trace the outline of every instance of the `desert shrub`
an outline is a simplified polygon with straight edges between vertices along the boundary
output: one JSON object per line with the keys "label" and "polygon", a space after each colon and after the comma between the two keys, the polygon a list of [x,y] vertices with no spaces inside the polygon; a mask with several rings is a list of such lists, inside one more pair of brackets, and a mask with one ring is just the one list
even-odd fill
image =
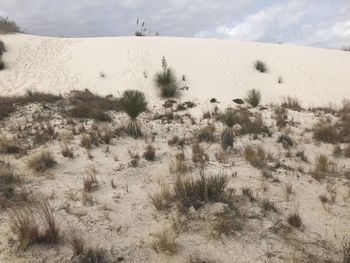
{"label": "desert shrub", "polygon": [[339,157],[342,153],[342,149],[340,145],[335,145],[333,150],[333,154],[335,157]]}
{"label": "desert shrub", "polygon": [[261,116],[256,114],[254,115],[247,110],[245,109],[240,109],[236,111],[237,121],[240,124],[241,128],[239,132],[241,135],[248,134],[265,134],[269,136],[271,136],[271,132],[268,127],[266,127]]}
{"label": "desert shrub", "polygon": [[286,96],[288,97],[283,98],[281,105],[282,108],[287,108],[296,111],[301,111],[302,109],[302,108],[298,99],[294,97]]}
{"label": "desert shrub", "polygon": [[259,60],[258,59],[255,63],[255,69],[262,73],[265,73],[267,71],[267,67],[266,67],[265,63]]}
{"label": "desert shrub", "polygon": [[234,137],[237,135],[233,126],[237,123],[237,117],[233,109],[232,108],[228,108],[225,112],[225,113],[221,115],[220,119],[226,126],[221,135],[221,144],[223,149],[225,150],[229,147],[233,147]]}
{"label": "desert shrub", "polygon": [[67,146],[62,146],[61,148],[61,152],[63,156],[67,158],[71,158],[71,160],[74,156],[72,148],[71,148]]}
{"label": "desert shrub", "polygon": [[101,132],[100,135],[100,136],[102,140],[105,144],[110,144],[110,142],[114,135],[113,131],[110,127],[106,126],[104,127],[103,127]]}
{"label": "desert shrub", "polygon": [[15,22],[6,17],[0,17],[0,34],[17,33],[23,32],[22,31],[19,25]]}
{"label": "desert shrub", "polygon": [[70,117],[82,119],[82,118],[98,120],[99,121],[103,121],[107,122],[111,121],[111,118],[108,113],[107,113],[100,109],[94,108],[89,105],[82,104],[78,104],[80,105],[74,107],[69,110],[69,113]]}
{"label": "desert shrub", "polygon": [[82,134],[80,140],[80,142],[81,146],[88,150],[91,149],[92,144],[92,140],[90,135],[86,134]]}
{"label": "desert shrub", "polygon": [[110,259],[109,255],[108,250],[98,247],[87,247],[78,255],[74,257],[74,261],[72,262],[83,263],[107,263],[112,262]]}
{"label": "desert shrub", "polygon": [[213,142],[215,139],[214,133],[215,131],[215,126],[211,124],[208,124],[207,126],[199,130],[199,132],[197,134],[197,138],[198,142]]}
{"label": "desert shrub", "polygon": [[339,135],[336,128],[333,126],[325,122],[321,121],[314,126],[314,129],[313,138],[319,141],[321,141],[327,143],[335,143],[338,141],[339,137]]}
{"label": "desert shrub", "polygon": [[70,235],[69,240],[70,245],[73,251],[74,256],[76,256],[82,254],[84,250],[85,246],[85,242],[83,238],[79,235],[78,235],[76,231],[72,231]]}
{"label": "desert shrub", "polygon": [[252,89],[248,91],[246,96],[245,101],[254,108],[258,106],[261,102],[261,100],[262,96],[260,91],[256,89]]}
{"label": "desert shrub", "polygon": [[48,169],[53,167],[56,163],[52,153],[51,152],[47,150],[44,150],[40,152],[40,153],[33,156],[29,159],[28,158],[27,166],[31,169],[36,172],[43,172]]}
{"label": "desert shrub", "polygon": [[196,209],[203,205],[203,203],[214,202],[225,202],[226,195],[225,191],[228,181],[227,176],[221,173],[216,174],[212,176],[206,177],[202,171],[199,177],[195,177],[189,176],[190,177],[177,176],[174,185],[174,199],[180,204],[182,209],[185,211],[192,206]]}
{"label": "desert shrub", "polygon": [[293,147],[294,144],[293,141],[290,136],[286,134],[283,134],[278,137],[277,142],[282,144],[285,149],[287,149],[291,147]]}
{"label": "desert shrub", "polygon": [[154,238],[151,244],[151,247],[157,252],[155,253],[160,253],[164,252],[168,253],[172,255],[172,254],[176,253],[178,245],[176,244],[174,235],[173,235],[166,229],[162,231],[161,232],[154,235]]}
{"label": "desert shrub", "polygon": [[138,122],[137,118],[139,115],[147,110],[148,104],[145,97],[144,93],[136,90],[126,90],[120,99],[120,103],[124,112],[127,113],[130,118],[130,120],[127,126],[127,132],[131,135],[135,137],[138,137],[142,135],[141,127],[139,122]]}
{"label": "desert shrub", "polygon": [[228,211],[224,211],[226,212],[220,212],[216,214],[216,218],[212,226],[212,233],[215,239],[216,238],[221,238],[223,234],[227,236],[231,235],[242,228],[242,224],[239,220],[238,221],[236,216],[232,215],[233,214]]}
{"label": "desert shrub", "polygon": [[163,70],[159,72],[156,73],[154,78],[154,82],[156,86],[159,91],[160,96],[163,98],[174,98],[179,96],[180,92],[176,75],[173,69],[167,67],[167,63],[164,57],[162,59],[162,66]]}
{"label": "desert shrub", "polygon": [[150,161],[154,161],[155,159],[155,155],[156,157],[155,152],[156,154],[155,147],[153,145],[149,144],[146,148],[143,154],[143,156],[146,160]]}
{"label": "desert shrub", "polygon": [[296,152],[296,157],[300,158],[300,159],[306,163],[308,163],[308,159],[306,155],[305,154],[304,150],[301,150]]}
{"label": "desert shrub", "polygon": [[40,199],[37,204],[39,212],[39,214],[42,219],[43,231],[41,239],[47,243],[57,243],[59,238],[60,229],[56,222],[55,217],[54,219],[53,211],[49,204],[45,199]]}

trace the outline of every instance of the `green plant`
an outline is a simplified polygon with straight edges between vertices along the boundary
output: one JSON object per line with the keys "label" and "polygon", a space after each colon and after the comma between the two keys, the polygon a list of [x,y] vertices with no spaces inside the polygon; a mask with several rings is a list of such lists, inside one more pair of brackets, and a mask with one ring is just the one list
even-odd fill
{"label": "green plant", "polygon": [[234,138],[237,135],[233,126],[237,123],[237,117],[233,109],[229,107],[221,117],[221,121],[227,126],[224,130],[221,135],[221,144],[223,149],[226,150],[230,145],[231,147],[233,146]]}
{"label": "green plant", "polygon": [[261,73],[265,73],[267,71],[267,67],[266,67],[265,63],[259,60],[257,60],[255,64],[256,71],[257,70],[261,72]]}
{"label": "green plant", "polygon": [[154,78],[154,82],[159,91],[160,96],[163,98],[174,98],[179,96],[180,92],[176,75],[173,69],[167,67],[167,63],[164,57],[162,59],[162,66],[163,70],[161,72],[157,72]]}
{"label": "green plant", "polygon": [[249,104],[254,108],[258,106],[261,102],[262,95],[260,91],[256,89],[252,89],[247,92],[247,97],[246,95],[245,101]]}
{"label": "green plant", "polygon": [[124,112],[130,117],[130,121],[128,123],[127,128],[126,128],[128,133],[136,138],[142,135],[140,124],[137,119],[138,116],[142,113],[146,111],[148,107],[148,103],[143,92],[135,90],[126,90],[120,99],[120,103]]}

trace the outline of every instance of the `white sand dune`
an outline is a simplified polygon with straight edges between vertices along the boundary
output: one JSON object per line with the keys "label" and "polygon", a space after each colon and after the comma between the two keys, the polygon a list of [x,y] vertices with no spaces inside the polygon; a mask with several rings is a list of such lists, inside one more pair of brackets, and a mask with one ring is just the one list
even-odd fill
{"label": "white sand dune", "polygon": [[[345,97],[350,97],[350,75],[348,71],[350,67],[350,53],[341,51],[276,44],[268,44],[221,40],[211,40],[161,37],[146,38],[125,37],[70,39],[58,38],[51,38],[17,34],[1,36],[9,51],[3,56],[8,69],[0,73],[0,95],[20,94],[29,89],[61,93],[74,89],[86,89],[103,94],[117,94],[126,89],[139,89],[145,91],[150,100],[155,99],[155,90],[153,84],[153,74],[161,68],[161,57],[165,56],[170,67],[175,69],[179,78],[183,73],[188,79],[189,91],[185,93],[185,98],[197,98],[203,101],[214,97],[224,102],[228,102],[235,98],[244,96],[247,90],[254,88],[260,89],[264,96],[264,103],[279,100],[285,95],[297,96],[305,105],[316,104],[339,103]],[[254,62],[258,59],[265,61],[269,73],[263,74],[254,69]],[[283,78],[283,84],[278,84],[278,77]],[[99,75],[105,74],[104,79]]]}

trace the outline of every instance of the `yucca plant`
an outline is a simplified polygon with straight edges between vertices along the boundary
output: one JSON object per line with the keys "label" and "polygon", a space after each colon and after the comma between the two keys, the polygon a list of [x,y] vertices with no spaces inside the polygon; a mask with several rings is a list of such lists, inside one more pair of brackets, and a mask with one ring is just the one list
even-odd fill
{"label": "yucca plant", "polygon": [[237,135],[233,126],[237,123],[238,119],[233,109],[229,107],[221,117],[221,121],[227,126],[222,133],[221,138],[222,149],[223,148],[225,151],[230,145],[232,148],[234,140],[234,139]]}
{"label": "yucca plant", "polygon": [[162,59],[162,65],[163,71],[155,73],[154,82],[159,91],[161,97],[164,98],[171,98],[178,97],[180,94],[178,83],[175,72],[170,68],[167,67],[167,63],[164,57]]}
{"label": "yucca plant", "polygon": [[252,89],[247,92],[247,97],[246,95],[245,101],[249,104],[254,108],[258,106],[261,102],[262,95],[260,91],[256,89]]}
{"label": "yucca plant", "polygon": [[135,90],[126,90],[120,99],[120,103],[124,112],[127,113],[130,118],[130,120],[127,126],[127,131],[128,133],[136,138],[142,135],[141,126],[137,119],[138,116],[142,113],[146,111],[148,106],[148,103],[143,92]]}

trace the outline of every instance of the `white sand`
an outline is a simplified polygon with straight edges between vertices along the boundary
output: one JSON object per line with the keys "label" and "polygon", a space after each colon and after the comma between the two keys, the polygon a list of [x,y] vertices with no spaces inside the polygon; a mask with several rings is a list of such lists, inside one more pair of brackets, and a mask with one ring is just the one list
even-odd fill
{"label": "white sand", "polygon": [[[165,56],[170,67],[175,69],[179,78],[183,74],[187,76],[189,89],[185,97],[197,98],[203,101],[214,97],[226,103],[237,97],[243,97],[248,89],[256,88],[262,91],[265,103],[278,100],[287,95],[296,96],[306,105],[315,104],[339,103],[345,97],[350,97],[350,75],[348,71],[350,67],[350,53],[341,51],[276,44],[268,44],[221,40],[211,40],[159,37],[147,37],[143,38],[127,37],[70,39],[41,37],[26,35],[1,35],[9,51],[5,53],[4,60],[9,69],[0,73],[0,95],[19,94],[28,89],[61,93],[74,89],[86,89],[103,94],[117,94],[125,89],[135,88],[145,91],[150,100],[154,99],[153,73],[161,69],[161,57]],[[258,58],[267,64],[268,72],[264,75],[254,69],[254,63]],[[277,84],[280,76],[284,79],[282,84]],[[100,78],[100,73],[105,73],[105,78]]]}

